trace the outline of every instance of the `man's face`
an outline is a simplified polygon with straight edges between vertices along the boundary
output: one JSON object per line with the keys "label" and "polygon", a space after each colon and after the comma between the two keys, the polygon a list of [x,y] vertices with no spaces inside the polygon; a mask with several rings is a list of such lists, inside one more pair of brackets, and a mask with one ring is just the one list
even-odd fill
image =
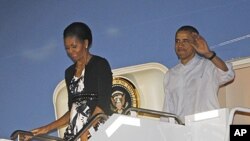
{"label": "man's face", "polygon": [[194,56],[196,52],[192,45],[193,43],[194,45],[194,40],[192,36],[192,33],[189,31],[180,31],[176,34],[175,45],[175,49],[176,53],[182,64],[185,64],[191,60]]}

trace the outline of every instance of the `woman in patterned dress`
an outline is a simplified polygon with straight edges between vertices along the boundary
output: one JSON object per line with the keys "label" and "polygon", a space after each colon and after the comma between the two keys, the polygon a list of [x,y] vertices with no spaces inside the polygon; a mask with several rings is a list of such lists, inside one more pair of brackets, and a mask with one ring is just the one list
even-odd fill
{"label": "woman in patterned dress", "polygon": [[[68,110],[63,116],[47,125],[41,127],[31,131],[35,135],[44,134],[50,131],[61,127],[65,125],[68,125],[65,132],[64,137],[65,140],[69,140],[73,138],[82,128],[88,121],[91,117],[99,113],[104,113],[111,116],[111,111],[109,106],[111,101],[110,101],[112,86],[112,74],[110,66],[106,59],[96,55],[94,55],[89,52],[92,42],[92,34],[90,29],[85,23],[79,22],[74,22],[64,29],[64,43],[66,52],[69,57],[74,63],[66,69],[65,74],[65,80],[67,88],[68,94]],[[87,141],[89,136],[89,132],[85,132],[79,140],[83,141]]]}

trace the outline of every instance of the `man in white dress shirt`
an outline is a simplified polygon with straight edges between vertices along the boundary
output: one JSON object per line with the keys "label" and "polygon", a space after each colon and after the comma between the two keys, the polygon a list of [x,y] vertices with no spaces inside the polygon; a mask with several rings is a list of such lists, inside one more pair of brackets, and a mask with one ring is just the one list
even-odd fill
{"label": "man in white dress shirt", "polygon": [[184,123],[184,116],[220,108],[217,95],[219,87],[224,84],[234,79],[234,72],[230,63],[226,63],[217,56],[215,52],[210,50],[204,38],[199,34],[198,30],[191,26],[181,26],[177,31],[175,37],[175,51],[179,59],[180,63],[175,66],[168,71],[165,75],[164,80],[164,85],[165,99],[163,108],[163,111],[168,112],[175,114],[180,117]]}

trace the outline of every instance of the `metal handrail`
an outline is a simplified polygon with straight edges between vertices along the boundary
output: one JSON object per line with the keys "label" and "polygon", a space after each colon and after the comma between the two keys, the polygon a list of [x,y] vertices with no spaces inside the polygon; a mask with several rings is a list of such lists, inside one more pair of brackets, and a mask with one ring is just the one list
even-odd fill
{"label": "metal handrail", "polygon": [[229,114],[229,118],[228,119],[226,132],[225,139],[224,141],[228,141],[231,139],[229,138],[230,134],[229,136],[230,130],[230,125],[234,124],[233,123],[233,122],[236,112],[249,113],[250,113],[250,108],[238,107],[236,107],[232,109],[231,110]]}
{"label": "metal handrail", "polygon": [[21,130],[17,130],[13,132],[10,137],[12,139],[10,140],[15,140],[17,139],[19,141],[25,140],[20,136],[28,136],[33,137],[30,139],[35,139],[43,141],[65,141],[61,138],[47,135],[40,135],[34,136],[32,132],[28,131]]}
{"label": "metal handrail", "polygon": [[[46,135],[38,135],[34,136],[32,132],[28,131],[21,130],[17,130],[13,132],[10,137],[12,141],[13,140],[15,140],[22,141],[21,136],[29,136],[33,137],[30,139],[35,139],[43,141],[64,141],[63,139],[58,137]],[[98,113],[100,114],[96,114],[95,116],[91,117],[88,123],[84,125],[82,129],[78,132],[75,137],[70,140],[71,141],[75,141],[92,126],[92,124],[98,120],[102,119],[106,121],[108,118],[108,116],[102,113]]]}
{"label": "metal handrail", "polygon": [[70,140],[71,141],[75,141],[79,138],[80,138],[82,134],[86,132],[93,124],[95,122],[98,120],[102,119],[106,121],[108,118],[108,116],[102,113],[99,113],[95,115],[96,116],[91,117],[88,123],[84,125],[82,129],[74,136],[75,137]]}
{"label": "metal handrail", "polygon": [[178,124],[184,125],[184,124],[177,115],[170,113],[159,111],[147,109],[140,108],[130,107],[132,108],[128,108],[125,112],[125,115],[129,115],[127,114],[132,111],[141,112],[149,114],[156,115],[163,117],[170,117],[175,119]]}
{"label": "metal handrail", "polygon": [[15,140],[18,139],[19,141],[19,136],[22,135],[24,135],[33,136],[32,132],[21,130],[16,130],[11,134],[10,138],[11,140]]}

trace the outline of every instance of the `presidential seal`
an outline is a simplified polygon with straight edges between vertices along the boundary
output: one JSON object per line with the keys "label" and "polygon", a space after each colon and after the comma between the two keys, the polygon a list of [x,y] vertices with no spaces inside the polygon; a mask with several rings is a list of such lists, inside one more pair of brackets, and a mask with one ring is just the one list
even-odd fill
{"label": "presidential seal", "polygon": [[115,113],[123,114],[128,108],[133,107],[139,107],[139,94],[134,84],[129,80],[123,77],[114,77],[113,80],[112,90],[111,101],[111,110]]}

